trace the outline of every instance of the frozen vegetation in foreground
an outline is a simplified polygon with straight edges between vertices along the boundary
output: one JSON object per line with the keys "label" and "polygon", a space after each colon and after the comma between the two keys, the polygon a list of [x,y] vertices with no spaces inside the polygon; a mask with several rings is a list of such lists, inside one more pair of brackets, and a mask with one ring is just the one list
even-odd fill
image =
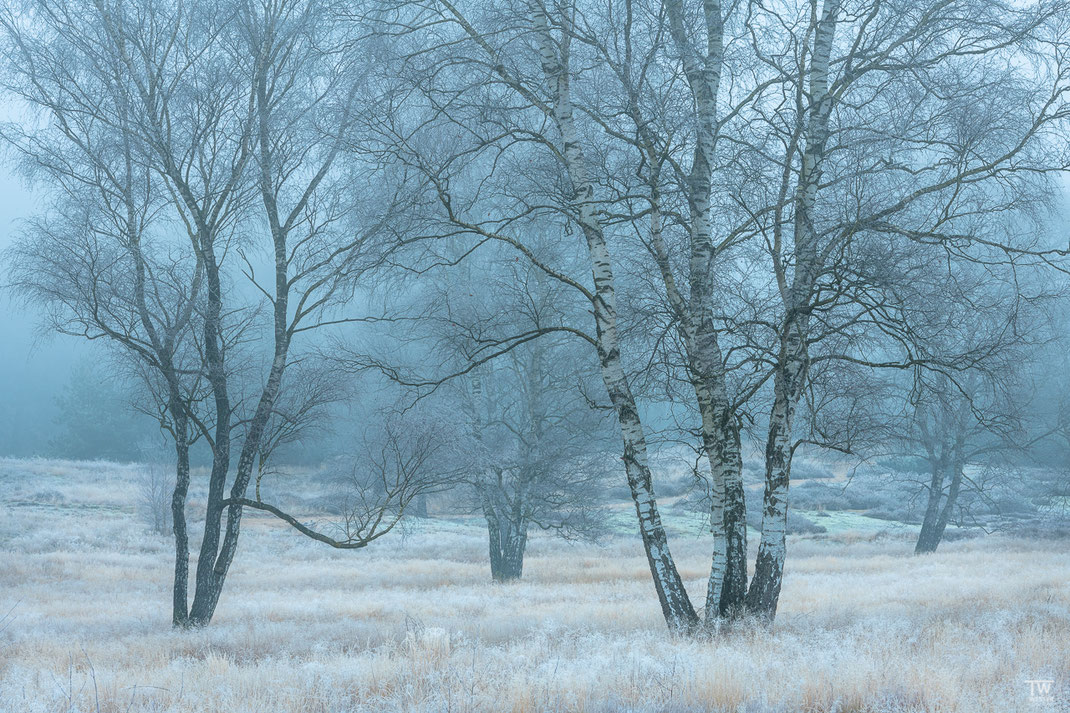
{"label": "frozen vegetation in foreground", "polygon": [[[1070,556],[1062,542],[1037,542],[1000,536],[949,542],[934,555],[913,558],[909,534],[875,530],[792,537],[783,609],[772,631],[744,626],[709,641],[671,639],[653,599],[640,543],[632,535],[611,534],[600,544],[572,544],[546,537],[534,537],[522,582],[505,585],[490,582],[483,529],[475,522],[445,518],[421,521],[365,550],[340,552],[309,541],[268,518],[252,515],[242,555],[213,626],[197,631],[172,631],[168,615],[170,539],[152,532],[136,509],[140,467],[123,465],[0,460],[0,549],[0,603],[6,616],[0,624],[0,712],[95,711],[345,712],[356,711],[778,711],[930,711],[971,713],[1064,710],[1070,677]],[[705,586],[709,542],[677,523],[682,572],[690,589]],[[1031,696],[1029,680],[1055,680],[1051,702]]]}

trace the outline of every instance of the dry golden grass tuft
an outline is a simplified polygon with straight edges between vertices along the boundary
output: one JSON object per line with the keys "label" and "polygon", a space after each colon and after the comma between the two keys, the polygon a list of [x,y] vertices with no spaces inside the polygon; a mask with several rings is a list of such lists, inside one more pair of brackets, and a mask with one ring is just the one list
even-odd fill
{"label": "dry golden grass tuft", "polygon": [[[326,712],[373,711],[601,711],[864,712],[1001,713],[1070,710],[1070,616],[1070,554],[1063,542],[1027,542],[993,537],[949,544],[936,555],[915,559],[905,538],[860,537],[793,540],[779,619],[772,631],[744,625],[708,641],[672,640],[665,632],[637,541],[618,536],[597,547],[535,537],[522,583],[503,586],[489,582],[481,533],[476,525],[438,519],[361,552],[331,551],[261,517],[250,517],[216,620],[205,631],[175,632],[168,625],[170,540],[149,534],[133,515],[133,481],[126,466],[0,461],[0,618],[0,676],[0,711],[15,713],[86,711]],[[704,589],[709,542],[679,538],[672,544],[696,599]],[[1030,697],[1028,680],[1056,680],[1051,702]],[[58,494],[63,506],[31,504],[34,491]],[[80,497],[107,507],[78,507]]]}

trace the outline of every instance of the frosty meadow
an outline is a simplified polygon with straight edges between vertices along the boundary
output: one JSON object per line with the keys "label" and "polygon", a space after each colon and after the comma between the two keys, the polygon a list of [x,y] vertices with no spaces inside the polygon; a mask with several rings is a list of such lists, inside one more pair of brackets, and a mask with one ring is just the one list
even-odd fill
{"label": "frosty meadow", "polygon": [[[707,640],[669,637],[649,585],[641,544],[632,535],[611,535],[601,546],[534,537],[522,581],[501,586],[487,577],[485,528],[475,519],[431,519],[358,554],[323,547],[262,516],[250,518],[245,556],[238,560],[232,588],[211,626],[198,632],[172,631],[168,625],[168,537],[146,536],[130,492],[137,492],[138,467],[102,463],[0,461],[0,499],[7,515],[1,529],[0,600],[9,604],[0,639],[0,710],[30,713],[61,711],[519,711],[932,711],[973,713],[1063,710],[1070,668],[1070,553],[1046,543],[999,536],[955,541],[920,562],[912,556],[909,534],[887,528],[791,538],[784,606],[773,630],[747,626]],[[697,593],[705,584],[708,544],[693,520],[679,518],[670,526],[679,542],[683,580]],[[1033,701],[1027,679],[1055,680],[1053,704]]]}

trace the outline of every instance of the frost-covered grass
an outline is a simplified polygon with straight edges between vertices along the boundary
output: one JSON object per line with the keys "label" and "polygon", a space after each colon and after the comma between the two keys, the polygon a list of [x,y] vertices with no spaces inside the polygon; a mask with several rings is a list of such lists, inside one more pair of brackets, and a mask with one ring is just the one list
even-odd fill
{"label": "frost-covered grass", "polygon": [[[908,534],[916,538],[921,526],[876,518],[858,512],[846,510],[827,510],[825,511],[801,511],[800,513],[815,523],[825,527],[829,534],[861,533]],[[955,532],[958,528],[953,525],[949,525],[947,530]]]}
{"label": "frost-covered grass", "polygon": [[[264,517],[251,516],[216,619],[206,631],[174,632],[168,625],[170,539],[149,534],[134,515],[136,466],[0,460],[0,711],[16,713],[43,711],[324,711],[780,711],[931,711],[968,713],[1067,710],[1070,680],[1070,556],[1065,543],[986,538],[947,543],[937,555],[914,559],[908,537],[847,530],[829,537],[792,539],[780,615],[773,631],[746,625],[708,641],[673,640],[665,633],[639,543],[631,536],[613,535],[599,546],[535,537],[522,584],[490,584],[482,533],[471,520],[431,520],[361,551],[338,552],[304,539]],[[695,598],[700,602],[708,563],[709,541],[678,534],[672,545]],[[1055,680],[1054,701],[1031,700],[1028,680]]]}

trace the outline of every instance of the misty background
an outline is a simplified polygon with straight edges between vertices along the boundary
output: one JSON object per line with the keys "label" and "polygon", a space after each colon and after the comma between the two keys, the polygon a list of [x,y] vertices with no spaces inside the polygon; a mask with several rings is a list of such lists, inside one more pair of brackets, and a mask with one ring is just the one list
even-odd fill
{"label": "misty background", "polygon": [[[115,378],[106,348],[82,339],[58,334],[42,324],[42,313],[32,304],[17,298],[9,289],[0,290],[0,408],[0,457],[47,457],[133,461],[144,458],[144,451],[161,439],[158,424],[135,411],[133,401],[136,396],[122,378]],[[0,166],[0,251],[8,249],[16,238],[24,220],[30,217],[40,204],[40,193],[32,191],[6,160]]]}
{"label": "misty background", "polygon": [[[94,353],[99,355],[103,352],[77,339],[61,337],[41,328],[40,315],[28,305],[18,303],[10,291],[4,290],[0,297],[0,362],[3,366],[0,375],[0,453],[6,456],[22,457],[57,454],[62,450],[55,440],[60,410],[57,401],[79,363],[91,364]],[[23,180],[12,173],[10,165],[6,163],[0,167],[0,250],[9,248],[15,238],[20,222],[35,212],[35,199]]]}
{"label": "misty background", "polygon": [[[58,333],[43,323],[43,315],[33,304],[19,298],[5,287],[0,295],[0,457],[47,457],[136,461],[144,459],[146,449],[165,444],[156,421],[138,413],[134,405],[137,395],[111,365],[107,346]],[[23,223],[43,204],[40,193],[31,190],[26,181],[15,173],[6,153],[0,166],[0,253],[13,244]],[[315,462],[318,448],[330,449],[329,440],[335,431],[311,434],[280,452],[281,459],[296,462]],[[1048,244],[1056,248],[1066,241],[1065,226],[1070,225],[1070,178],[1062,178],[1063,192],[1050,218]],[[1057,411],[1062,397],[1064,363],[1036,364],[1037,379],[1048,386],[1046,404]],[[655,418],[663,424],[670,421],[671,403],[649,406]],[[1051,451],[1043,460],[1058,467],[1059,454]],[[208,456],[202,447],[196,459],[203,464]],[[1057,347],[1050,352],[1055,359],[1063,350]],[[1044,457],[1044,444],[1036,451]]]}
{"label": "misty background", "polygon": [[[44,324],[42,311],[7,288],[5,273],[0,284],[0,372],[0,457],[28,458],[43,457],[130,462],[146,460],[148,453],[167,446],[157,421],[139,413],[135,405],[139,395],[121,370],[115,368],[114,356],[105,345],[58,333]],[[25,220],[37,212],[43,201],[40,191],[31,190],[29,183],[16,173],[6,152],[0,155],[0,253],[15,242]],[[299,444],[279,454],[299,463],[315,456]],[[207,448],[194,448],[194,462],[205,463]],[[312,450],[316,447],[315,435],[304,440]]]}

